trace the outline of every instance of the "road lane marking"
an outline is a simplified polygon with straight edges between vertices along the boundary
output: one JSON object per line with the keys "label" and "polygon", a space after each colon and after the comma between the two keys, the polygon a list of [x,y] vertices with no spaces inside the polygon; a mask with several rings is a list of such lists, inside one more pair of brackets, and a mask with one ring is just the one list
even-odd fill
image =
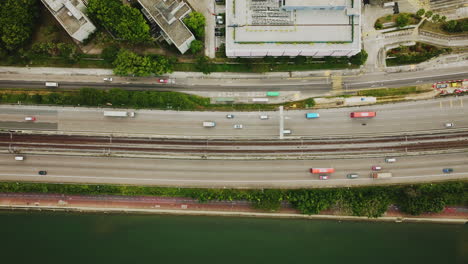
{"label": "road lane marking", "polygon": [[[324,182],[337,181],[348,180],[352,182],[368,180],[372,180],[372,178],[362,178],[354,179],[350,180],[346,178],[325,180],[327,181],[318,179],[292,180],[211,180],[213,179],[207,180],[183,179],[162,179],[140,178],[111,177],[105,177],[83,176],[53,176],[49,175],[45,176],[41,176],[34,174],[0,174],[0,176],[10,176],[31,177],[54,178],[66,178],[89,179],[121,180],[146,181],[178,182],[197,182],[220,183],[270,183],[279,182],[283,183],[304,182]],[[464,175],[468,176],[468,172],[464,173],[437,174],[430,175],[418,176],[406,176],[394,177],[385,180],[395,179],[393,178],[404,179],[418,178],[429,177],[438,177],[458,175]],[[376,179],[380,182],[381,179]]]}

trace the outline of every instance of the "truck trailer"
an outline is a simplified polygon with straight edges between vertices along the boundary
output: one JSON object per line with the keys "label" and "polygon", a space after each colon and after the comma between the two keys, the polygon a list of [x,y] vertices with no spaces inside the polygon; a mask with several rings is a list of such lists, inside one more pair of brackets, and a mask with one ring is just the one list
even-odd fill
{"label": "truck trailer", "polygon": [[383,173],[373,172],[372,174],[371,172],[371,177],[375,179],[379,179],[390,178],[392,177],[392,173]]}
{"label": "truck trailer", "polygon": [[134,117],[135,115],[135,113],[134,112],[118,111],[104,111],[104,116],[111,117],[129,117],[127,116]]}

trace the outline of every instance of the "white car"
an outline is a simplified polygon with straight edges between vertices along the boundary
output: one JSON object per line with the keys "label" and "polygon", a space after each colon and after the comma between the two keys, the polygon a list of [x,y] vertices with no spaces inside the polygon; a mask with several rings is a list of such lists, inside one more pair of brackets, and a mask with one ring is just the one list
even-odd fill
{"label": "white car", "polygon": [[451,128],[454,127],[454,123],[445,123],[445,127],[447,128]]}
{"label": "white car", "polygon": [[265,120],[269,119],[269,116],[267,115],[261,115],[260,118],[261,120]]}
{"label": "white car", "polygon": [[233,127],[236,129],[242,129],[243,127],[243,125],[241,124],[235,124]]}
{"label": "white car", "polygon": [[111,82],[113,79],[112,77],[107,77],[102,79],[104,80],[103,81]]}

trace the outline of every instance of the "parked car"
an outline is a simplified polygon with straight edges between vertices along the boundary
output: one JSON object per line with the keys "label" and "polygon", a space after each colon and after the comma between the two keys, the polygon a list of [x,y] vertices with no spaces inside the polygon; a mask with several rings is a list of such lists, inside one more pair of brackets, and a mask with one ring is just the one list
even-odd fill
{"label": "parked car", "polygon": [[40,171],[37,173],[40,175],[47,175],[47,171],[42,171],[44,170]]}
{"label": "parked car", "polygon": [[453,168],[444,168],[443,171],[443,173],[452,173],[454,171]]}
{"label": "parked car", "polygon": [[370,168],[374,171],[378,171],[382,170],[382,167],[380,166],[373,166]]}
{"label": "parked car", "polygon": [[454,123],[445,123],[445,127],[448,128],[453,128],[454,127]]}
{"label": "parked car", "polygon": [[32,116],[27,116],[29,117],[25,117],[25,121],[36,121],[36,118]]}
{"label": "parked car", "polygon": [[327,175],[319,175],[319,179],[322,180],[328,180],[329,178],[329,176]]}
{"label": "parked car", "polygon": [[233,127],[236,129],[242,129],[243,127],[243,125],[241,124],[235,124]]}
{"label": "parked car", "polygon": [[234,115],[232,114],[228,114],[227,113],[226,118],[231,119],[235,118],[234,117]]}
{"label": "parked car", "polygon": [[224,24],[223,16],[218,16],[220,15],[216,16],[216,24],[220,25]]}

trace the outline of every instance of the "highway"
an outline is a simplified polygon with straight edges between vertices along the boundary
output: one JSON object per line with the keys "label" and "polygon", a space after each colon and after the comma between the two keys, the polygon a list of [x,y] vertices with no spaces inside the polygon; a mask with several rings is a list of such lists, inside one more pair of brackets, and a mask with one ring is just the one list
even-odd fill
{"label": "highway", "polygon": [[[305,92],[311,96],[320,96],[329,95],[332,89],[332,77],[335,73],[331,72],[321,73],[312,73],[307,76],[285,78],[281,77],[267,76],[261,78],[237,77],[230,75],[223,79],[207,76],[203,78],[177,78],[175,84],[160,84],[156,82],[156,78],[142,77],[138,78],[132,77],[114,77],[114,82],[104,82],[102,76],[88,75],[54,75],[22,74],[0,73],[0,88],[12,88],[45,89],[44,81],[55,81],[60,83],[59,89],[78,89],[84,87],[89,87],[101,89],[120,88],[131,90],[148,90],[190,92],[247,92],[270,91],[298,91]],[[362,75],[357,74],[337,75],[342,77],[342,83],[343,93],[351,92],[362,89],[385,87],[398,87],[433,83],[437,81],[468,78],[468,71],[465,67],[410,72],[388,73],[373,73]]]}
{"label": "highway", "polygon": [[[226,118],[227,112],[200,112],[178,111],[136,110],[135,118],[116,118],[103,116],[103,109],[89,108],[33,106],[22,106],[0,105],[0,129],[9,130],[37,130],[55,132],[73,132],[85,134],[97,134],[121,136],[208,138],[279,138],[279,112],[229,112],[235,116],[232,120]],[[455,123],[455,129],[468,128],[468,109],[465,97],[450,97],[441,99],[346,108],[323,109],[306,111],[302,110],[284,111],[285,129],[290,129],[293,133],[286,138],[325,138],[334,137],[395,135],[418,133],[417,134],[448,130],[443,126],[447,122]],[[353,111],[377,111],[376,118],[350,118],[349,113]],[[305,118],[305,112],[316,112],[320,114],[320,118],[311,120]],[[216,128],[205,128],[201,125],[203,121],[216,121]],[[37,122],[24,121],[24,116],[36,116]],[[269,115],[269,120],[260,120],[260,115]],[[233,124],[243,124],[243,129],[235,129]]]}
{"label": "highway", "polygon": [[[170,186],[257,188],[270,188],[274,187],[289,188],[351,186],[360,185],[375,185],[447,180],[452,179],[466,179],[468,175],[468,154],[453,154],[398,157],[396,163],[385,163],[383,158],[367,158],[320,160],[181,160],[101,157],[92,157],[57,155],[26,155],[25,161],[16,161],[13,154],[0,154],[0,181],[29,181],[67,183],[126,184]],[[319,180],[317,175],[310,174],[309,169],[315,167],[334,167],[337,171],[331,175],[329,180]],[[379,165],[383,167],[382,172],[391,172],[394,176],[390,179],[370,179],[372,165]],[[346,179],[347,173],[358,173],[361,177],[357,179]],[[441,173],[443,168],[453,168],[454,172],[450,174]],[[45,170],[49,173],[45,176],[38,175],[38,170]]]}

